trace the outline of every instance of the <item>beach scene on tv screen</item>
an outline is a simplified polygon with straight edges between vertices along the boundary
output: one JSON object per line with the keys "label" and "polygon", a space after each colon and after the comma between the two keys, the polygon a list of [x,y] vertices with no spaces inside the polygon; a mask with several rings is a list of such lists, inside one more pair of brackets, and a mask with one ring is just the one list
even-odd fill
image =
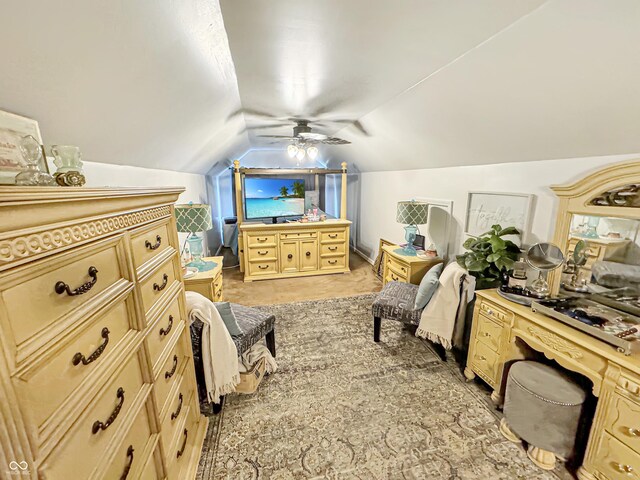
{"label": "beach scene on tv screen", "polygon": [[245,196],[246,218],[263,218],[302,215],[304,214],[304,205],[305,187],[303,179],[252,178],[245,178]]}

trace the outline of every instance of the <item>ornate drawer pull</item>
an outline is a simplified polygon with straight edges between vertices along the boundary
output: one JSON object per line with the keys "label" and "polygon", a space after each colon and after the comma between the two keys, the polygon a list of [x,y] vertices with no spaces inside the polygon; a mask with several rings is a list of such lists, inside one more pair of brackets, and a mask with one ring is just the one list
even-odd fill
{"label": "ornate drawer pull", "polygon": [[306,256],[309,257],[311,256],[311,252],[307,251],[309,252],[306,252]]}
{"label": "ornate drawer pull", "polygon": [[334,246],[333,247],[331,246],[327,248],[329,249],[328,250],[332,251],[336,251],[338,247]]}
{"label": "ornate drawer pull", "polygon": [[489,315],[493,315],[494,312],[492,311],[494,310],[488,309],[487,308],[487,312]]}
{"label": "ornate drawer pull", "polygon": [[92,278],[92,280],[83,284],[79,287],[73,290],[69,286],[69,285],[62,281],[58,281],[55,285],[55,292],[58,294],[62,294],[66,292],[68,296],[75,296],[83,294],[89,291],[96,284],[97,280],[97,275],[98,271],[95,266],[91,266],[88,271],[88,275]]}
{"label": "ornate drawer pull", "polygon": [[179,395],[179,404],[175,412],[172,412],[171,417],[171,419],[172,421],[176,419],[179,415],[182,407],[183,401],[183,396],[181,392]]}
{"label": "ornate drawer pull", "polygon": [[177,453],[177,458],[180,458],[184,452],[186,446],[188,435],[188,429],[185,428],[183,432],[184,438],[183,443],[180,449]]}
{"label": "ornate drawer pull", "polygon": [[290,259],[294,258],[293,257],[293,255],[292,254],[288,254],[287,258]]}
{"label": "ornate drawer pull", "polygon": [[102,430],[106,430],[116,419],[119,414],[124,403],[124,391],[122,387],[119,387],[117,393],[117,397],[120,401],[104,424],[102,421],[95,421],[92,427],[92,433],[95,434]]}
{"label": "ornate drawer pull", "polygon": [[487,332],[482,332],[481,335],[483,337],[488,337],[491,335]]}
{"label": "ornate drawer pull", "polygon": [[626,434],[630,436],[636,437],[640,437],[640,430],[635,428],[627,427],[624,428]]}
{"label": "ornate drawer pull", "polygon": [[337,260],[329,260],[328,263],[331,264],[336,264],[337,262]]}
{"label": "ornate drawer pull", "polygon": [[487,360],[485,356],[480,355],[476,357],[481,361],[485,361]]}
{"label": "ornate drawer pull", "polygon": [[617,463],[613,463],[614,468],[619,472],[628,474],[634,472],[634,468],[630,465],[623,464]]}
{"label": "ornate drawer pull", "polygon": [[264,238],[257,238],[258,243],[259,242],[263,242],[267,241],[267,237],[262,237]]}
{"label": "ornate drawer pull", "polygon": [[336,234],[329,234],[328,237],[333,239],[337,238],[338,235]]}
{"label": "ornate drawer pull", "polygon": [[165,372],[165,379],[170,379],[174,374],[177,368],[178,363],[178,359],[177,355],[174,355],[173,360],[173,366],[171,370],[172,371],[169,371]]}
{"label": "ornate drawer pull", "polygon": [[146,248],[150,250],[155,250],[159,248],[161,244],[162,240],[161,236],[157,234],[156,239],[156,243],[152,245],[150,241],[147,240],[145,243]]}
{"label": "ornate drawer pull", "polygon": [[158,285],[157,283],[154,283],[153,286],[154,291],[161,291],[167,286],[168,280],[168,276],[165,272],[165,274],[163,274],[163,281],[162,285]]}
{"label": "ornate drawer pull", "polygon": [[258,251],[257,253],[260,255],[265,255],[269,252],[267,251]]}
{"label": "ornate drawer pull", "polygon": [[258,265],[258,268],[261,269],[268,269],[268,265]]}
{"label": "ornate drawer pull", "polygon": [[81,363],[84,365],[86,365],[98,359],[105,349],[109,341],[109,336],[110,330],[106,327],[104,327],[101,332],[101,337],[105,340],[93,353],[86,357],[83,354],[79,352],[74,355],[72,359],[72,365],[76,366]]}
{"label": "ornate drawer pull", "polygon": [[134,452],[133,445],[130,445],[127,450],[127,454],[128,462],[123,471],[123,472],[120,477],[120,480],[126,480],[132,465],[134,457]]}
{"label": "ornate drawer pull", "polygon": [[161,328],[159,331],[160,335],[164,336],[168,335],[172,328],[173,324],[173,317],[171,314],[169,317],[169,323],[165,330],[165,328]]}

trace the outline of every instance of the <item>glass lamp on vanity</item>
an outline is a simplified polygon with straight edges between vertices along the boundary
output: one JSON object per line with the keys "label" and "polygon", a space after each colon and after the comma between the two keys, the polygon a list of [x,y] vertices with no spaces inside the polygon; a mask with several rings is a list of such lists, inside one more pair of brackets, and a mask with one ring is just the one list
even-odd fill
{"label": "glass lamp on vanity", "polygon": [[406,256],[417,256],[414,244],[418,230],[417,225],[426,224],[428,215],[428,204],[424,202],[413,201],[406,201],[398,202],[397,207],[397,212],[396,221],[402,224],[406,224],[405,229],[405,238],[407,245],[403,248],[395,250],[395,252]]}
{"label": "glass lamp on vanity", "polygon": [[212,229],[211,207],[207,204],[196,204],[190,203],[175,206],[175,211],[178,232],[189,234],[187,241],[189,245],[189,250],[194,259],[186,266],[197,268],[199,272],[211,270],[216,266],[216,262],[207,262],[202,259],[203,249],[203,237],[197,233],[206,231]]}

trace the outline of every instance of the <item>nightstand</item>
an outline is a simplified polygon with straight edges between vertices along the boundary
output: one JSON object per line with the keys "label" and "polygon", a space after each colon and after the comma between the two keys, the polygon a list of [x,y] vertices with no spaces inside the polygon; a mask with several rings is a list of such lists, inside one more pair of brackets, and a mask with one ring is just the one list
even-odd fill
{"label": "nightstand", "polygon": [[222,272],[223,256],[215,257],[204,257],[203,260],[216,262],[216,266],[211,270],[197,273],[195,276],[184,280],[186,290],[200,293],[211,301],[218,302],[223,300],[223,285]]}
{"label": "nightstand", "polygon": [[397,281],[406,283],[419,284],[423,277],[429,269],[438,264],[444,261],[439,257],[425,258],[417,256],[406,256],[395,252],[396,249],[401,248],[397,245],[383,246],[384,258],[383,285],[392,281]]}

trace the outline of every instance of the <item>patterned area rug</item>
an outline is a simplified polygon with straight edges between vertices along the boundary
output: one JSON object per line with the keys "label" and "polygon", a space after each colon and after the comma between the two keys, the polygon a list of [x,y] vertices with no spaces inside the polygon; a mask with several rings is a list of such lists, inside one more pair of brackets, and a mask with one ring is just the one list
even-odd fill
{"label": "patterned area rug", "polygon": [[370,309],[374,294],[354,297],[263,307],[276,315],[276,335],[279,371],[265,379],[254,396],[230,395],[221,416],[212,417],[197,476],[198,480],[213,479],[377,479],[498,479],[557,480],[559,476],[538,469],[529,462],[523,449],[505,440],[498,431],[498,421],[487,401],[486,395],[476,386],[466,383],[453,360],[443,363],[428,346],[394,321],[382,321],[381,344],[373,343]]}

